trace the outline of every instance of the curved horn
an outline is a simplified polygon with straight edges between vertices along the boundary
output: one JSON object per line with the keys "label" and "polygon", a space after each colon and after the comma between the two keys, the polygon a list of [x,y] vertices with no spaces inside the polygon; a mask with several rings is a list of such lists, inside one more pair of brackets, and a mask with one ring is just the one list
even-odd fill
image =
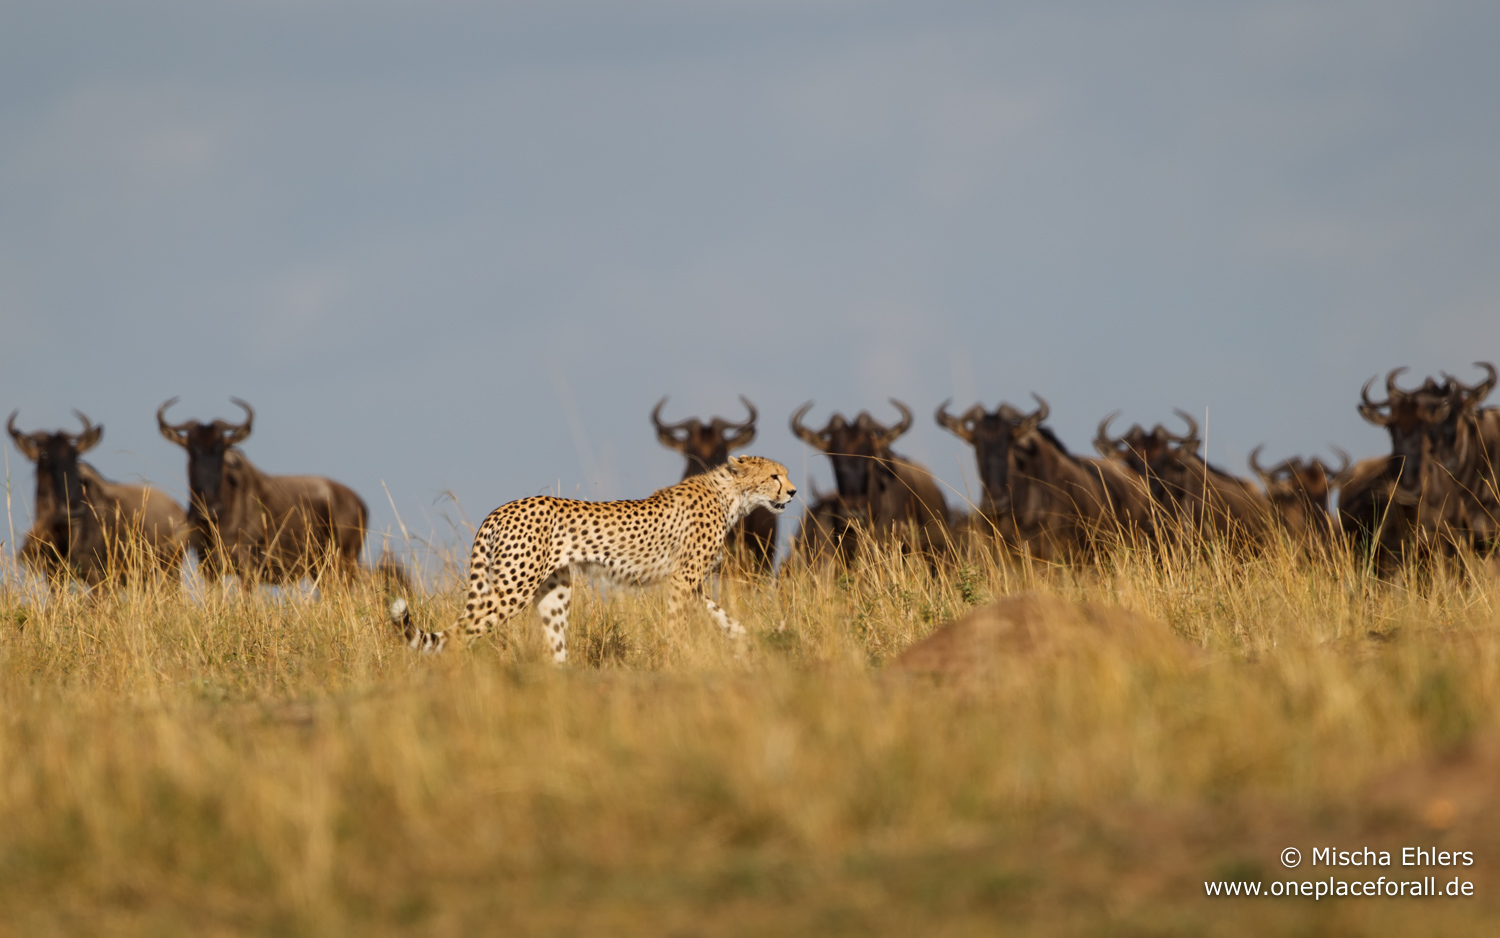
{"label": "curved horn", "polygon": [[1482,401],[1495,387],[1497,383],[1497,371],[1493,364],[1488,362],[1473,362],[1474,367],[1484,369],[1487,373],[1487,379],[1470,389],[1469,399],[1476,403]]}
{"label": "curved horn", "polygon": [[245,401],[236,397],[231,397],[230,400],[246,412],[246,420],[241,424],[232,426],[231,432],[225,436],[225,445],[234,445],[244,440],[250,435],[254,416],[253,408]]}
{"label": "curved horn", "polygon": [[1382,414],[1380,409],[1389,408],[1391,403],[1389,398],[1383,402],[1375,402],[1370,399],[1368,393],[1370,387],[1377,378],[1372,377],[1366,381],[1361,390],[1361,401],[1357,406],[1357,410],[1366,421],[1379,426],[1388,426],[1395,416],[1389,413]]}
{"label": "curved horn", "polygon": [[1178,436],[1167,432],[1168,438],[1178,444],[1178,450],[1191,452],[1196,451],[1200,443],[1198,426],[1193,416],[1183,410],[1174,408],[1174,413],[1189,425],[1187,435]]}
{"label": "curved horn", "polygon": [[1253,448],[1248,457],[1248,464],[1252,470],[1264,482],[1269,480],[1270,472],[1262,467],[1259,462],[1259,455],[1265,445],[1262,443]]}
{"label": "curved horn", "polygon": [[1340,458],[1340,465],[1337,470],[1333,470],[1324,463],[1325,471],[1334,476],[1340,476],[1347,472],[1352,464],[1352,460],[1348,452],[1337,446],[1330,444],[1330,449]]}
{"label": "curved horn", "polygon": [[36,441],[32,436],[17,429],[14,422],[19,413],[18,408],[10,414],[6,426],[18,449],[32,462],[38,461],[40,454],[40,450]]}
{"label": "curved horn", "polygon": [[890,397],[890,403],[901,413],[901,420],[895,425],[889,428],[881,437],[881,441],[887,445],[908,431],[913,423],[913,415],[909,408],[897,399]]}
{"label": "curved horn", "polygon": [[1032,392],[1032,396],[1037,402],[1039,406],[1036,416],[1038,423],[1046,421],[1050,414],[1050,406],[1046,400],[1034,392]]}
{"label": "curved horn", "polygon": [[1258,457],[1265,444],[1260,444],[1253,449],[1249,457],[1249,464],[1256,475],[1268,486],[1273,478],[1284,475],[1297,476],[1310,466],[1299,456],[1294,456],[1287,458],[1267,469],[1260,465]]}
{"label": "curved horn", "polygon": [[660,418],[660,412],[669,397],[665,396],[656,404],[651,413],[651,419],[657,431],[659,441],[666,447],[680,451],[686,446],[686,440],[678,437],[676,431],[685,430],[689,420],[685,420],[675,424],[664,424]]}
{"label": "curved horn", "polygon": [[162,403],[157,412],[157,417],[160,433],[168,440],[180,446],[186,447],[186,437],[187,429],[193,421],[189,421],[176,425],[171,425],[166,422],[165,411],[180,399],[177,397],[173,397]]}
{"label": "curved horn", "polygon": [[[955,417],[946,410],[953,399],[949,398],[939,405],[934,413],[935,421],[940,425],[965,441],[972,444],[974,435],[973,430],[968,427],[966,420],[973,411],[973,407],[962,417]],[[981,406],[976,404],[975,408]]]}
{"label": "curved horn", "polygon": [[1097,429],[1094,444],[1095,449],[1102,457],[1119,454],[1121,441],[1110,436],[1108,430],[1110,423],[1119,416],[1120,411],[1116,410],[1105,416],[1100,422]]}
{"label": "curved horn", "polygon": [[1032,413],[1023,417],[1015,432],[1017,438],[1035,430],[1050,415],[1050,407],[1046,400],[1033,392],[1032,396],[1039,404],[1038,409]]}
{"label": "curved horn", "polygon": [[814,402],[810,400],[795,411],[792,415],[790,421],[790,427],[793,433],[809,445],[825,453],[830,445],[816,433],[802,425],[802,419],[809,410],[814,406]]}
{"label": "curved horn", "polygon": [[1348,453],[1341,448],[1330,444],[1330,448],[1340,457],[1341,465],[1337,471],[1332,470],[1324,464],[1325,473],[1330,476],[1330,484],[1340,486],[1348,481],[1350,469],[1352,468],[1352,461]]}
{"label": "curved horn", "polygon": [[1188,432],[1183,435],[1173,434],[1169,431],[1165,431],[1168,439],[1174,441],[1197,440],[1199,432],[1199,428],[1193,416],[1187,412],[1180,409],[1174,408],[1173,412],[1188,425]]}
{"label": "curved horn", "polygon": [[72,411],[84,426],[84,431],[74,438],[76,452],[80,454],[93,448],[101,440],[103,428],[92,424],[88,417],[80,411],[76,409]]}
{"label": "curved horn", "polygon": [[1395,380],[1399,375],[1408,370],[1407,366],[1403,366],[1392,369],[1387,375],[1385,383],[1388,399],[1408,394],[1409,392],[1404,391],[1395,385]]}
{"label": "curved horn", "polygon": [[738,397],[746,408],[749,415],[744,422],[737,424],[725,422],[723,428],[734,431],[733,435],[724,438],[729,448],[741,448],[749,445],[755,440],[758,413],[752,402],[744,394]]}
{"label": "curved horn", "polygon": [[668,396],[664,395],[653,408],[650,414],[650,418],[653,424],[659,431],[665,427],[660,418],[660,411],[668,399]]}
{"label": "curved horn", "polygon": [[1497,373],[1495,367],[1490,362],[1473,362],[1474,367],[1484,369],[1487,373],[1487,378],[1474,386],[1468,386],[1445,373],[1444,375],[1460,392],[1465,407],[1470,407],[1483,401],[1494,388],[1497,381]]}
{"label": "curved horn", "polygon": [[668,400],[668,396],[664,396],[655,406],[651,413],[651,418],[654,425],[660,430],[665,429],[674,430],[684,428],[693,418],[689,418],[677,423],[671,424],[667,424],[663,423],[660,417],[660,412],[662,408]]}
{"label": "curved horn", "polygon": [[740,429],[749,428],[755,424],[758,418],[758,411],[750,400],[745,395],[739,395],[739,399],[746,409],[748,413],[747,419],[741,423],[737,424],[728,424],[729,428]]}

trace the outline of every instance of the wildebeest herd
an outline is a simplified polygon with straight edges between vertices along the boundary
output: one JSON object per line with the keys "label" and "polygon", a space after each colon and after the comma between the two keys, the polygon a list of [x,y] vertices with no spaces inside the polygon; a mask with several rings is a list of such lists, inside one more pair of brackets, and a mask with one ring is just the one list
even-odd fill
{"label": "wildebeest herd", "polygon": [[[193,551],[206,577],[237,576],[243,583],[286,583],[327,572],[346,577],[359,572],[368,515],[366,504],[349,488],[330,479],[313,476],[272,476],[258,470],[235,445],[250,437],[255,413],[248,403],[232,399],[245,412],[245,421],[167,424],[165,415],[175,398],[159,407],[156,418],[162,436],[186,450],[189,498],[187,511],[158,489],[110,482],[79,457],[99,443],[103,429],[75,410],[85,429],[77,435],[64,431],[23,433],[15,427],[18,411],[11,414],[6,426],[19,450],[36,465],[33,523],[18,554],[25,564],[50,579],[74,577],[90,585],[122,580],[135,569],[176,576],[188,549]],[[387,564],[383,572],[400,578],[399,567]]]}
{"label": "wildebeest herd", "polygon": [[[800,406],[789,418],[794,435],[830,458],[837,490],[811,499],[793,542],[793,555],[803,562],[850,562],[865,539],[890,541],[935,560],[975,536],[1045,561],[1086,561],[1114,544],[1148,545],[1205,533],[1251,548],[1278,533],[1315,545],[1346,538],[1384,574],[1408,557],[1470,548],[1487,555],[1500,546],[1500,408],[1482,406],[1498,379],[1492,364],[1480,362],[1485,378],[1472,385],[1445,373],[1408,390],[1400,385],[1401,367],[1385,375],[1383,400],[1370,397],[1374,377],[1360,390],[1360,416],[1390,432],[1391,452],[1354,463],[1338,449],[1338,465],[1295,456],[1265,468],[1257,446],[1248,463],[1257,480],[1235,475],[1205,461],[1197,422],[1177,410],[1184,432],[1137,424],[1115,437],[1112,413],[1099,423],[1092,456],[1075,456],[1046,424],[1051,409],[1039,395],[1034,409],[976,404],[956,415],[945,401],[935,412],[936,423],[973,446],[982,493],[974,512],[953,512],[930,471],[892,451],[892,444],[914,424],[911,409],[892,399],[900,419],[885,425],[864,410],[851,420],[835,412],[818,431],[804,424],[813,402]],[[18,449],[35,465],[34,521],[18,553],[24,565],[53,580],[72,577],[91,585],[122,579],[133,570],[175,577],[189,549],[209,579],[232,575],[247,584],[295,582],[305,577],[359,575],[369,510],[355,491],[326,477],[269,475],[256,468],[237,446],[251,435],[254,410],[236,398],[245,420],[167,423],[172,399],[156,412],[160,433],[187,452],[188,509],[158,490],[108,481],[80,457],[99,443],[103,430],[78,411],[82,432],[21,432],[13,411],[6,426]],[[715,468],[755,440],[758,412],[743,396],[747,419],[662,422],[663,399],[649,413],[660,443],[685,455],[684,478]],[[777,518],[759,509],[737,525],[729,544],[749,568],[768,573],[776,562]],[[399,565],[382,563],[384,573],[400,578]],[[1337,514],[1328,503],[1337,489]]]}

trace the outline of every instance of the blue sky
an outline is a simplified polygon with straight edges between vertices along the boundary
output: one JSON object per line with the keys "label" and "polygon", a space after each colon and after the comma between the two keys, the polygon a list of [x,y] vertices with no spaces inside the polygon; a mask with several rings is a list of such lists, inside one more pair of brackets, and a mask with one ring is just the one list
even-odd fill
{"label": "blue sky", "polygon": [[[894,418],[887,397],[906,400],[919,419],[896,449],[927,464],[957,491],[975,492],[971,457],[930,419],[936,404],[1048,399],[1062,440],[1085,452],[1100,417],[1119,408],[1124,423],[1168,421],[1174,406],[1207,416],[1210,457],[1236,471],[1259,442],[1268,460],[1338,444],[1362,457],[1387,444],[1353,409],[1361,382],[1396,365],[1475,376],[1468,362],[1500,358],[1500,56],[1500,6],[1476,3],[514,3],[161,3],[21,3],[0,14],[0,405],[27,429],[67,425],[76,406],[107,428],[92,462],[107,475],[185,491],[184,455],[155,433],[154,408],[181,395],[174,417],[235,417],[230,394],[251,400],[259,417],[244,451],[266,472],[329,474],[362,492],[378,532],[395,524],[382,482],[412,529],[449,538],[450,492],[471,519],[510,499],[553,489],[586,497],[637,497],[678,478],[681,458],[656,444],[647,413],[665,393],[668,417],[738,415],[740,393],[763,414],[756,451],[831,489],[829,470],[786,430],[787,415],[808,398],[820,423],[832,409]],[[28,517],[30,469],[8,449],[17,526]]]}

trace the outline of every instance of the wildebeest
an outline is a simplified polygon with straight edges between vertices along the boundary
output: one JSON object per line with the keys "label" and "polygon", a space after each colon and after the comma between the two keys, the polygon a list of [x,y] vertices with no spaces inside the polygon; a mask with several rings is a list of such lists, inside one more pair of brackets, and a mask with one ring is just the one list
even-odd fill
{"label": "wildebeest", "polygon": [[1099,426],[1094,446],[1104,455],[1124,460],[1146,480],[1154,502],[1177,518],[1179,524],[1199,532],[1212,531],[1218,535],[1257,540],[1266,533],[1271,522],[1271,504],[1253,483],[1205,462],[1198,453],[1201,444],[1196,421],[1184,411],[1173,410],[1188,426],[1188,433],[1176,436],[1158,424],[1149,434],[1136,424],[1123,438],[1111,438],[1107,429],[1115,414],[1108,415]]}
{"label": "wildebeest", "polygon": [[1500,464],[1500,409],[1479,407],[1496,385],[1497,374],[1493,364],[1477,361],[1474,366],[1486,370],[1486,379],[1471,386],[1445,373],[1445,384],[1451,403],[1448,419],[1429,428],[1432,445],[1431,455],[1461,500],[1467,536],[1474,547],[1484,553],[1494,552],[1500,532],[1500,487],[1497,483],[1497,468]]}
{"label": "wildebeest", "polygon": [[946,400],[935,412],[936,422],[973,446],[983,489],[980,512],[1002,537],[1028,549],[1034,556],[1049,560],[1092,553],[1125,531],[1144,532],[1149,526],[1149,505],[1143,481],[1118,461],[1074,457],[1049,428],[1042,425],[1051,411],[1046,401],[1033,393],[1039,407],[1029,415],[1003,402],[991,413],[978,403],[957,418],[948,412]]}
{"label": "wildebeest", "polygon": [[834,561],[847,567],[859,553],[860,532],[869,526],[868,513],[844,501],[837,493],[827,494],[820,493],[809,483],[809,497],[794,540],[794,556],[806,562]]}
{"label": "wildebeest", "polygon": [[1318,458],[1306,460],[1299,456],[1289,458],[1268,468],[1260,464],[1259,455],[1264,445],[1258,445],[1249,453],[1248,464],[1262,484],[1277,520],[1294,539],[1310,537],[1320,542],[1329,540],[1336,526],[1328,504],[1332,483],[1350,469],[1350,455],[1334,446],[1341,462],[1338,468],[1331,467]]}
{"label": "wildebeest", "polygon": [[[875,420],[867,411],[861,411],[852,423],[836,412],[822,429],[814,432],[801,422],[814,403],[809,401],[792,414],[789,426],[797,437],[830,457],[844,513],[869,525],[874,535],[917,533],[915,545],[903,537],[903,542],[926,551],[946,549],[949,536],[947,505],[937,481],[928,470],[890,451],[891,444],[912,426],[912,413],[901,401],[890,400],[902,416],[898,424],[888,427]],[[799,544],[807,543],[799,534]]]}
{"label": "wildebeest", "polygon": [[177,574],[190,530],[184,511],[172,498],[157,489],[111,482],[78,457],[98,444],[104,431],[79,411],[74,411],[84,427],[77,436],[63,431],[22,433],[14,424],[19,411],[12,412],[6,426],[18,449],[36,465],[34,518],[19,555],[23,562],[49,579],[70,574],[92,586],[108,580],[122,582],[132,570]]}
{"label": "wildebeest", "polygon": [[213,579],[233,572],[244,584],[293,582],[305,576],[316,577],[326,569],[345,576],[358,572],[368,515],[366,505],[352,489],[330,479],[313,476],[272,476],[259,471],[235,445],[250,436],[254,414],[250,405],[237,398],[230,399],[247,414],[244,423],[187,421],[173,426],[166,423],[165,412],[178,399],[172,398],[159,407],[157,415],[161,435],[187,450],[190,499],[188,514],[193,530],[191,543],[206,574]]}
{"label": "wildebeest", "polygon": [[1368,396],[1373,377],[1363,385],[1358,411],[1365,420],[1386,429],[1392,441],[1391,455],[1359,462],[1340,489],[1339,508],[1341,526],[1361,550],[1373,550],[1378,571],[1390,573],[1408,544],[1423,549],[1452,547],[1466,524],[1461,500],[1450,473],[1432,458],[1435,444],[1440,449],[1460,416],[1451,389],[1428,378],[1421,386],[1408,392],[1395,382],[1405,368],[1395,368],[1386,375],[1386,400],[1376,402]]}
{"label": "wildebeest", "polygon": [[[749,446],[755,438],[758,413],[750,400],[740,396],[749,414],[745,422],[733,423],[716,416],[706,424],[694,417],[672,424],[663,423],[660,415],[667,398],[663,397],[652,410],[651,418],[661,444],[682,453],[687,460],[682,479],[706,472],[727,462],[730,452]],[[768,573],[774,562],[778,526],[777,515],[765,508],[756,508],[735,527],[726,542],[726,557],[733,556],[739,549],[744,551],[754,569]]]}

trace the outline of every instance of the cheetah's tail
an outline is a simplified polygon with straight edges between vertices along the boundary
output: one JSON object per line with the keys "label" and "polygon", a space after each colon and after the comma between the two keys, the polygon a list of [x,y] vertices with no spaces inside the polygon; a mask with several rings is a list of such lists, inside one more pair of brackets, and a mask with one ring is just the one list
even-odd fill
{"label": "cheetah's tail", "polygon": [[402,637],[408,648],[427,654],[440,653],[444,649],[447,639],[447,631],[431,632],[420,629],[415,622],[408,604],[404,598],[398,598],[390,605],[389,612],[390,620]]}

